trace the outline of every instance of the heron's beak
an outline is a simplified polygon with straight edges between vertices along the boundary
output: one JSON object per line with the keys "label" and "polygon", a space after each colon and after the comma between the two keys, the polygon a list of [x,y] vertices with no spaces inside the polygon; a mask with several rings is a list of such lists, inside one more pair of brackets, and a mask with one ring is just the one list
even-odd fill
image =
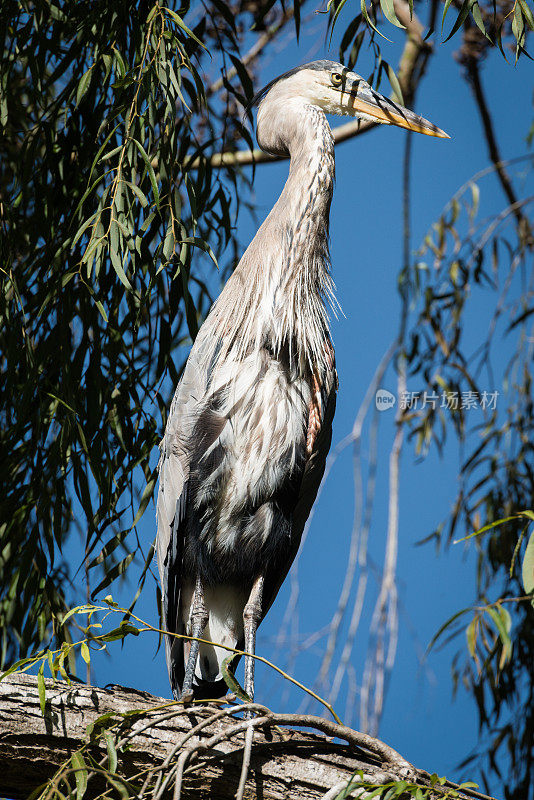
{"label": "heron's beak", "polygon": [[354,81],[350,90],[343,93],[342,103],[351,114],[364,116],[380,123],[395,125],[413,131],[441,138],[451,138],[445,132],[427,120],[375,91],[362,80]]}

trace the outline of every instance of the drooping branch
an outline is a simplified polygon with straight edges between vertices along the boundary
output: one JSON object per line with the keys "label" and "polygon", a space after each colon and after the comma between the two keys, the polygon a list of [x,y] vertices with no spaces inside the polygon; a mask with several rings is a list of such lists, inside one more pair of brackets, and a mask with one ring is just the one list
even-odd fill
{"label": "drooping branch", "polygon": [[[265,47],[294,16],[294,8],[292,7],[282,11],[280,18],[267,29],[258,39],[245,55],[241,58],[241,63],[246,66],[259,56]],[[209,86],[206,91],[207,96],[211,96],[221,90],[224,86],[224,78],[220,77]],[[227,81],[233,79],[237,74],[237,69],[234,66],[227,71],[225,76]]]}
{"label": "drooping branch", "polygon": [[[90,773],[86,797],[94,797],[101,792],[107,750],[103,733],[112,731],[118,756],[117,774],[130,781],[139,797],[156,797],[158,785],[161,795],[171,789],[178,773],[182,788],[181,797],[208,797],[212,800],[225,800],[235,797],[242,771],[245,729],[251,725],[255,728],[244,796],[275,800],[330,797],[333,787],[344,788],[359,769],[365,782],[381,785],[395,780],[406,780],[423,787],[430,787],[429,774],[413,767],[384,743],[330,721],[308,715],[276,714],[259,705],[252,705],[258,716],[250,722],[235,718],[238,708],[222,710],[215,706],[192,706],[185,708],[179,704],[128,688],[115,686],[109,690],[46,680],[45,715],[41,714],[37,678],[16,673],[0,682],[0,794],[19,800],[48,780],[82,747],[86,765],[97,764]],[[432,790],[427,797],[438,798],[455,785],[447,783]],[[280,726],[296,726],[321,732],[331,738],[304,731]],[[484,797],[467,789],[459,797]],[[89,724],[93,730],[91,744],[86,732]]]}
{"label": "drooping branch", "polygon": [[497,175],[503,191],[511,206],[515,208],[514,213],[517,221],[519,234],[527,246],[532,246],[534,241],[529,222],[518,205],[518,198],[507,170],[503,162],[497,140],[492,117],[489,108],[480,73],[481,64],[489,46],[489,42],[476,27],[467,20],[464,26],[462,45],[457,55],[458,62],[464,66],[480,116],[489,156],[496,169]]}

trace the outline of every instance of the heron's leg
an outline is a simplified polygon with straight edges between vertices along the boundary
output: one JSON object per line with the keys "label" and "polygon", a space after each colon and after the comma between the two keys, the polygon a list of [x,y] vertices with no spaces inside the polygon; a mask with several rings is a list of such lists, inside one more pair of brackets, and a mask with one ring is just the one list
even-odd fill
{"label": "heron's leg", "polygon": [[[262,574],[255,579],[246,605],[243,612],[245,643],[245,651],[254,655],[255,651],[256,631],[259,623],[262,617],[262,601],[264,578]],[[255,659],[249,656],[245,656],[245,683],[244,688],[246,692],[253,701],[254,698],[254,681]]]}
{"label": "heron's leg", "polygon": [[[204,589],[199,575],[197,578],[192,602],[191,623],[191,635],[197,638],[201,638],[209,618],[208,612],[205,606],[204,599]],[[192,686],[199,649],[200,643],[193,639],[190,644],[190,649],[185,671],[181,699],[187,702],[193,698],[193,693]]]}

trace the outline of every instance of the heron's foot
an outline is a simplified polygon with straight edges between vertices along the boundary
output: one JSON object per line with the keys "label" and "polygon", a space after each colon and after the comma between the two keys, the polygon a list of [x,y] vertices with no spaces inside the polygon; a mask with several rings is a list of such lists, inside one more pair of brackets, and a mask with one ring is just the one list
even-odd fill
{"label": "heron's foot", "polygon": [[182,693],[180,697],[180,701],[182,702],[184,706],[189,705],[192,703],[194,695],[192,689],[185,691],[185,689]]}

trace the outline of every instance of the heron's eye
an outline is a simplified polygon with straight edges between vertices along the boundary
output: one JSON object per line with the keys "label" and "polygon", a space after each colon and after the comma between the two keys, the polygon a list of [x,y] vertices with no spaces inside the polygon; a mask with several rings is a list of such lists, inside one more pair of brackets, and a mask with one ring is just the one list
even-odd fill
{"label": "heron's eye", "polygon": [[339,73],[334,73],[332,74],[331,75],[331,81],[333,85],[337,87],[341,85],[343,81],[343,76]]}

